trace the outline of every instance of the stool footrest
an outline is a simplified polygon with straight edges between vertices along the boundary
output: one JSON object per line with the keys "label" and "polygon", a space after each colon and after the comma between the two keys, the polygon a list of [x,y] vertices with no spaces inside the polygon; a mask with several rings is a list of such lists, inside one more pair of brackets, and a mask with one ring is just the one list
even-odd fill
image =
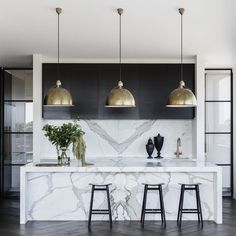
{"label": "stool footrest", "polygon": [[145,214],[151,214],[162,213],[161,209],[146,209],[144,210]]}
{"label": "stool footrest", "polygon": [[106,191],[108,189],[104,188],[94,188],[94,191]]}
{"label": "stool footrest", "polygon": [[108,212],[110,210],[106,209],[92,209],[92,212]]}
{"label": "stool footrest", "polygon": [[182,209],[182,213],[199,213],[201,212],[197,209]]}
{"label": "stool footrest", "polygon": [[197,211],[199,209],[191,209],[187,208],[189,209],[183,209],[181,210],[191,211],[195,211],[196,210]]}
{"label": "stool footrest", "polygon": [[94,212],[91,214],[100,215],[98,214],[104,215],[109,214],[109,212]]}
{"label": "stool footrest", "polygon": [[148,187],[147,190],[159,190],[159,187]]}

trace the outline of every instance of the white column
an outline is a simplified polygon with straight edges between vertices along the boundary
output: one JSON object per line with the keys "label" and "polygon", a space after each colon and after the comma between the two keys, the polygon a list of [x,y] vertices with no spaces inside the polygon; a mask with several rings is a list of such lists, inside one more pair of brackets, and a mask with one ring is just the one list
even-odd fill
{"label": "white column", "polygon": [[233,69],[233,101],[233,133],[233,147],[234,151],[233,156],[233,178],[234,176],[233,185],[233,198],[236,199],[236,160],[236,148],[235,150],[236,144],[236,112],[236,94],[235,96],[236,88],[236,81],[234,79],[236,75],[236,63]]}
{"label": "white column", "polygon": [[42,124],[41,126],[42,120],[42,55],[36,54],[34,54],[33,57],[33,122],[33,161],[39,161],[40,157],[40,149],[42,148],[41,144],[42,136],[42,129],[41,131]]}
{"label": "white column", "polygon": [[213,183],[214,189],[214,220],[217,224],[221,224],[223,223],[222,202],[223,202],[222,197],[222,168],[220,167],[218,167],[218,171],[215,173],[214,174],[214,179]]}
{"label": "white column", "polygon": [[204,148],[205,142],[205,63],[204,59],[201,55],[197,55],[196,57],[195,72],[196,73],[195,78],[195,93],[197,100],[197,106],[195,110],[196,111],[195,116],[195,118],[193,122],[193,152],[195,157],[199,160],[205,160],[205,152]]}
{"label": "white column", "polygon": [[26,173],[28,173],[25,170],[25,166],[22,166],[20,169],[20,183],[21,181],[20,188],[20,224],[25,224],[27,223],[27,219],[28,195],[27,186],[28,182]]}

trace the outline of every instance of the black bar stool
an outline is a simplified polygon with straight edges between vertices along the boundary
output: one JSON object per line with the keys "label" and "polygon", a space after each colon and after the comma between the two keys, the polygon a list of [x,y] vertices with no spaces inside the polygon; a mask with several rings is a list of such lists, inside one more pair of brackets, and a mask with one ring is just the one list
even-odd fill
{"label": "black bar stool", "polygon": [[[164,205],[163,197],[162,188],[163,183],[159,184],[144,184],[144,192],[142,208],[141,214],[141,218],[140,223],[141,221],[143,228],[144,226],[145,218],[145,214],[161,214],[161,216],[162,226],[166,227],[166,221]],[[154,190],[159,191],[160,204],[160,208],[158,209],[146,209],[147,195],[147,194],[149,190]]]}
{"label": "black bar stool", "polygon": [[[198,218],[198,222],[202,225],[200,226],[203,227],[203,221],[201,203],[200,198],[199,187],[200,183],[195,183],[197,184],[179,184],[181,185],[181,189],[179,205],[177,220],[177,223],[180,228],[181,228],[182,219],[182,215],[183,213],[188,214],[197,214]],[[195,191],[196,195],[196,197],[197,209],[189,209],[183,208],[184,198],[185,189],[186,190]]]}
{"label": "black bar stool", "polygon": [[[88,227],[90,231],[91,229],[91,222],[92,214],[108,214],[109,216],[110,228],[112,228],[112,219],[111,208],[109,192],[109,186],[112,184],[110,183],[108,184],[100,184],[102,185],[96,184],[88,184],[92,186],[91,195],[90,208],[89,212]],[[93,205],[94,193],[96,191],[106,191],[107,196],[108,208],[109,209],[93,209]]]}

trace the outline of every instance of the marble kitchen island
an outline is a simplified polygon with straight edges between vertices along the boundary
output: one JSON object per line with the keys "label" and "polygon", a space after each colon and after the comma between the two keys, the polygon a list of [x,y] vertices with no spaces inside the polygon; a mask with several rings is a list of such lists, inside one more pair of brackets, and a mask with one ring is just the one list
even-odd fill
{"label": "marble kitchen island", "polygon": [[[220,224],[222,223],[222,174],[221,167],[208,163],[182,159],[163,159],[159,165],[155,159],[151,160],[136,158],[102,159],[97,157],[96,161],[90,160],[95,165],[85,167],[79,166],[78,162],[72,161],[70,166],[58,167],[39,167],[32,163],[21,167],[20,223],[24,224],[28,221],[40,220],[44,221],[69,220],[87,220],[90,200],[91,188],[88,183],[95,183],[99,184],[108,183],[112,183],[110,190],[113,220],[140,220],[141,208],[143,194],[143,187],[142,183],[166,183],[163,187],[164,200],[167,220],[176,220],[177,215],[180,191],[180,187],[179,183],[201,183],[200,188],[200,193],[204,220],[210,220]],[[94,208],[107,208],[106,197],[102,192],[95,193]],[[156,192],[150,192],[148,195],[147,206],[154,208],[159,206],[159,199]],[[195,194],[186,191],[185,198],[185,203],[188,208],[195,208],[196,204],[195,198]],[[183,220],[196,220],[198,216],[189,214],[183,214]],[[160,215],[147,215],[146,220],[160,220]],[[93,216],[91,220],[107,220],[109,216]]]}

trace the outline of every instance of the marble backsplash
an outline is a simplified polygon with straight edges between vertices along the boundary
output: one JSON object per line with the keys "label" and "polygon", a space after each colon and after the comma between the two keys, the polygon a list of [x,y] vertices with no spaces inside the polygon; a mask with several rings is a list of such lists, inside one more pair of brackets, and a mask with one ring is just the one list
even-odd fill
{"label": "marble backsplash", "polygon": [[[165,138],[163,147],[161,153],[163,157],[173,157],[176,150],[176,142],[178,137],[181,137],[182,145],[183,157],[193,157],[192,124],[193,120],[81,120],[80,122],[83,130],[85,131],[85,139],[87,147],[86,154],[87,158],[111,157],[147,157],[145,146],[149,137],[153,138],[155,136],[159,133]],[[40,144],[41,146],[41,152],[36,159],[55,158],[56,156],[56,150],[41,132]],[[67,122],[71,122],[72,121],[59,120],[42,120],[42,125],[49,124],[60,125]],[[156,150],[154,150],[154,157],[156,154]]]}

